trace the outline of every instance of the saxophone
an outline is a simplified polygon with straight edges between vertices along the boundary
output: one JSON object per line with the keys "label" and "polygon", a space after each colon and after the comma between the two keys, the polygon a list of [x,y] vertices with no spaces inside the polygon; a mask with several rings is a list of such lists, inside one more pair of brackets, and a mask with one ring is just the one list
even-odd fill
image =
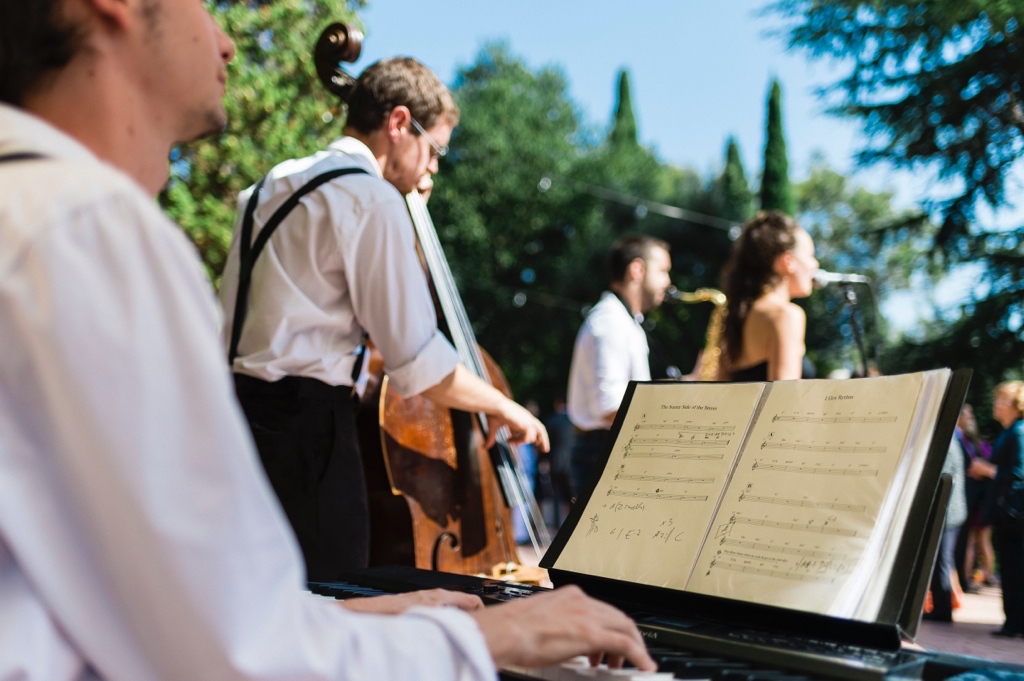
{"label": "saxophone", "polygon": [[720,342],[727,310],[727,299],[724,293],[716,289],[708,288],[700,288],[692,292],[682,292],[672,286],[666,290],[666,298],[686,304],[709,302],[713,303],[715,307],[710,318],[705,337],[705,346],[701,354],[697,373],[700,381],[713,381],[717,379],[719,364],[722,350]]}

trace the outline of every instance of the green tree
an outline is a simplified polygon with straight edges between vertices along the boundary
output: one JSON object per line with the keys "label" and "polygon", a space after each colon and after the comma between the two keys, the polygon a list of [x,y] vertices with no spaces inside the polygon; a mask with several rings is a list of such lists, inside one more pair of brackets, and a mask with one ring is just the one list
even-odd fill
{"label": "green tree", "polygon": [[765,210],[779,210],[792,216],[796,207],[793,192],[789,177],[787,152],[782,120],[782,101],[781,87],[777,79],[773,79],[767,104],[766,142],[763,161],[763,170],[760,194],[760,209]]}
{"label": "green tree", "polygon": [[609,139],[610,144],[615,147],[628,146],[637,146],[638,140],[637,127],[631,99],[630,82],[627,69],[621,69],[618,76],[618,91],[613,124]]}
{"label": "green tree", "polygon": [[1024,48],[1024,4],[1002,0],[901,0],[855,1],[781,0],[770,8],[786,21],[785,34],[791,47],[845,64],[849,72],[828,91],[837,113],[861,121],[870,139],[860,158],[865,163],[884,161],[898,168],[932,168],[946,181],[946,195],[927,202],[925,208],[936,213],[940,223],[932,251],[936,259],[949,265],[978,261],[986,266],[985,286],[952,317],[938,320],[923,339],[908,340],[894,355],[900,370],[938,366],[972,366],[976,372],[968,399],[985,405],[990,387],[1001,378],[1020,371],[1020,357],[1024,355],[1024,249],[1024,227],[996,232],[976,224],[978,206],[984,204],[997,208],[1006,202],[1007,177],[1024,155],[1024,70],[1020,67]]}
{"label": "green tree", "polygon": [[744,222],[751,216],[752,193],[749,186],[737,142],[734,137],[730,136],[727,142],[725,167],[717,182],[717,197],[721,204],[720,213],[721,217],[739,222]]}
{"label": "green tree", "polygon": [[460,69],[452,88],[463,116],[453,135],[450,153],[442,161],[429,206],[480,344],[498,360],[519,399],[533,398],[548,406],[557,394],[564,394],[573,342],[592,289],[602,286],[604,267],[589,268],[592,251],[610,240],[601,223],[599,201],[577,188],[580,164],[587,147],[587,131],[581,128],[562,73],[552,67],[531,71],[504,43],[484,45],[472,64]]}
{"label": "green tree", "polygon": [[229,125],[221,136],[176,148],[172,154],[171,178],[160,198],[161,205],[195,243],[213,281],[219,281],[233,227],[237,194],[282,160],[310,154],[340,134],[343,112],[334,98],[319,83],[312,64],[312,49],[319,32],[332,21],[354,21],[354,8],[362,6],[361,0],[338,3],[325,0],[273,0],[259,3],[239,2],[211,4],[211,11],[235,42],[237,53],[229,68],[229,79],[225,102]]}

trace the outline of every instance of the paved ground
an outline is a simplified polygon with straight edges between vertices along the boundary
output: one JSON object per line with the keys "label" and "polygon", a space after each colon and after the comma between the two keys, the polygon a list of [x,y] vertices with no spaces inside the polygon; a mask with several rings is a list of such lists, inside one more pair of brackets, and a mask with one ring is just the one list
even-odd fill
{"label": "paved ground", "polygon": [[953,611],[954,623],[922,622],[916,643],[928,649],[975,656],[987,659],[1024,664],[1024,639],[1005,639],[993,636],[989,633],[999,628],[1003,621],[1001,596],[998,588],[982,587],[978,594],[963,594],[960,608]]}

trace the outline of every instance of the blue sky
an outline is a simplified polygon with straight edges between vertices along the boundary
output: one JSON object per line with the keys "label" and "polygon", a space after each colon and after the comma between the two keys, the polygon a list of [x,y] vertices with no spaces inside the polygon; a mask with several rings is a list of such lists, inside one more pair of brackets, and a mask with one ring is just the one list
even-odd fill
{"label": "blue sky", "polygon": [[804,172],[814,150],[823,150],[835,166],[848,170],[857,130],[853,125],[824,115],[822,105],[813,95],[814,87],[828,82],[832,69],[786,53],[780,41],[762,35],[772,23],[755,15],[763,0],[694,1],[690,0],[637,0],[629,5],[573,0],[523,0],[512,3],[454,0],[438,3],[443,10],[425,11],[425,4],[408,0],[374,0],[362,14],[367,28],[362,57],[353,70],[382,57],[408,53],[428,65],[446,82],[451,83],[458,67],[471,64],[484,42],[503,39],[532,68],[557,65],[568,77],[570,94],[590,123],[606,126],[613,112],[617,71],[624,67],[630,70],[633,100],[642,143],[655,148],[662,160],[708,172],[721,166],[726,136],[736,134],[749,172],[757,172],[763,144],[764,103],[770,78],[778,75],[785,89],[785,118],[791,158],[797,177]]}
{"label": "blue sky", "polygon": [[[810,62],[802,53],[787,53],[781,38],[766,35],[778,20],[758,15],[766,0],[635,0],[629,4],[590,0],[523,0],[499,3],[488,0],[448,0],[434,4],[405,0],[373,0],[361,14],[367,30],[361,59],[351,68],[355,73],[376,59],[398,55],[414,56],[434,70],[446,83],[451,83],[459,67],[471,64],[484,43],[501,39],[533,69],[549,65],[558,67],[567,76],[570,96],[579,107],[584,121],[605,129],[611,119],[618,70],[629,69],[640,140],[664,161],[706,174],[720,171],[727,136],[736,135],[752,185],[756,186],[764,140],[765,101],[770,78],[778,77],[784,90],[784,122],[793,180],[804,179],[813,155],[820,152],[835,169],[854,174],[855,182],[874,190],[895,190],[897,207],[908,207],[940,191],[930,172],[897,173],[883,167],[855,171],[854,155],[864,141],[856,124],[828,115],[816,91],[842,75],[841,65],[824,61]],[[977,272],[953,277],[935,293],[941,305],[953,304],[970,294]],[[920,306],[897,294],[889,297],[887,317],[897,317],[901,328],[908,328]],[[1009,220],[1022,218],[1024,211],[1016,210]]]}

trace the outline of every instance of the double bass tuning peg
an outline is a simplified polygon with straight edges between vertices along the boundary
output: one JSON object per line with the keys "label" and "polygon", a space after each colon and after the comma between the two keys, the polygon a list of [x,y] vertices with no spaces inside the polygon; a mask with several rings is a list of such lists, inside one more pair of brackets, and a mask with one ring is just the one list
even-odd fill
{"label": "double bass tuning peg", "polygon": [[343,101],[347,101],[356,81],[342,67],[342,63],[354,63],[360,56],[363,37],[363,33],[353,26],[341,23],[333,23],[324,29],[317,42],[314,51],[314,62],[318,77],[326,89]]}

